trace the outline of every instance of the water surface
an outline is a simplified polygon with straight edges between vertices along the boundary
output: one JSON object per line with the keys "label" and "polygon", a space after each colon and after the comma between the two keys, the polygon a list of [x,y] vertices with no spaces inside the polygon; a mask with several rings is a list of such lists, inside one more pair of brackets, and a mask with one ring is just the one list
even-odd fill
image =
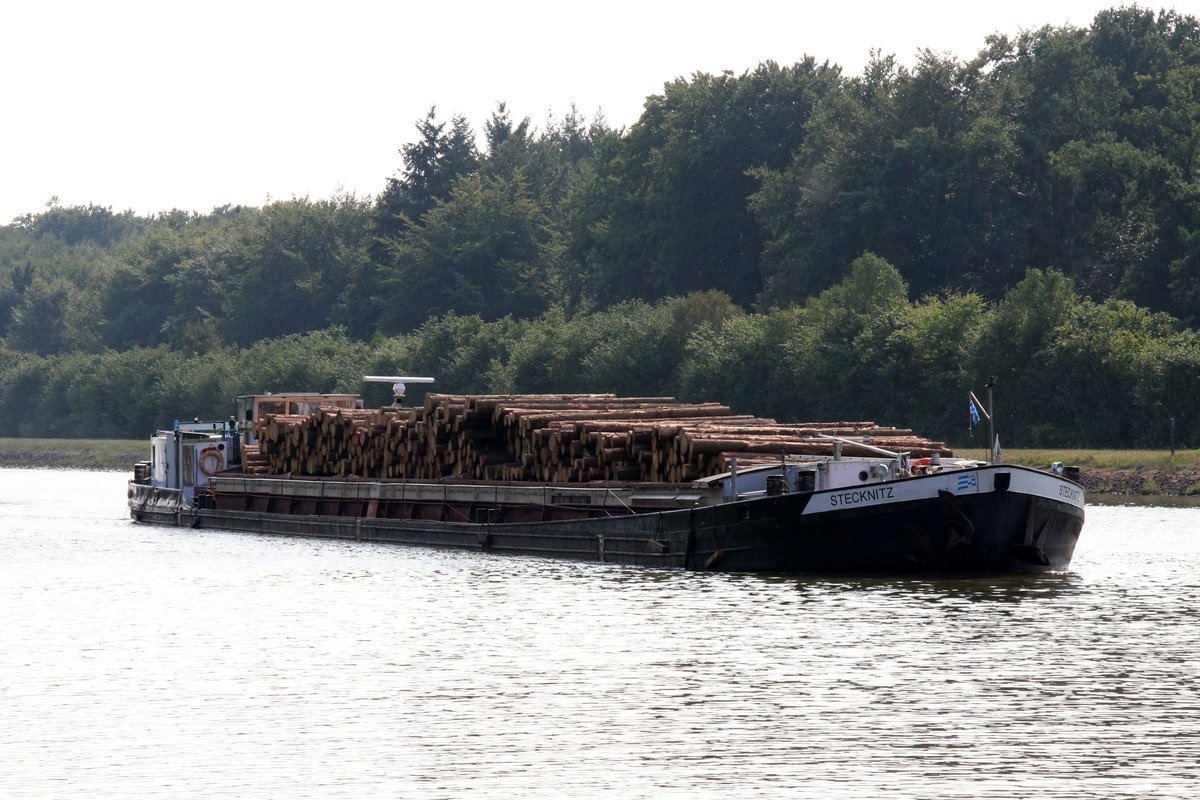
{"label": "water surface", "polygon": [[124,474],[0,469],[0,797],[341,798],[386,797],[752,797],[1077,798],[1192,797],[1200,784],[1200,533],[1200,509],[1092,506],[1071,572],[1055,576],[975,580],[833,579],[684,573],[377,545],[136,526],[126,520]]}

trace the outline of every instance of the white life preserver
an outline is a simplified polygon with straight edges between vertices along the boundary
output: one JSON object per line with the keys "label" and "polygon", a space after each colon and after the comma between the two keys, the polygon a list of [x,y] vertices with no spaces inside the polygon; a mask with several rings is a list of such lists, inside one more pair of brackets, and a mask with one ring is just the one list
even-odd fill
{"label": "white life preserver", "polygon": [[216,446],[211,446],[203,449],[200,454],[199,459],[199,468],[202,473],[207,476],[212,476],[224,468],[224,460],[223,453]]}

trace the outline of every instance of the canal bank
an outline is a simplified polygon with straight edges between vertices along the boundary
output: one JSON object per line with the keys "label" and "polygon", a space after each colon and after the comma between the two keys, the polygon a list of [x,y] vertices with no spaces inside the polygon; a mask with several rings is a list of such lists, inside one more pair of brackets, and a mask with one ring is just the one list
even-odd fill
{"label": "canal bank", "polygon": [[147,458],[148,440],[0,438],[0,467],[131,471],[135,462]]}

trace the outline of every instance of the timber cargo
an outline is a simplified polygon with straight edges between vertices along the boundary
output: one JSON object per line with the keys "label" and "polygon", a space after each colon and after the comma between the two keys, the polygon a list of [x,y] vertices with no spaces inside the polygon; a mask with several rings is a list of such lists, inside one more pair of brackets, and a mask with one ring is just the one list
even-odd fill
{"label": "timber cargo", "polygon": [[288,394],[239,397],[236,417],[224,422],[180,423],[152,437],[152,460],[139,464],[129,487],[130,514],[135,521],[263,533],[340,538],[673,568],[796,573],[1004,573],[1067,569],[1084,520],[1084,490],[1060,474],[954,457],[945,444],[868,420],[790,424],[735,414],[725,405],[679,403],[672,398],[601,395],[427,395],[423,407],[363,409],[356,395]]}

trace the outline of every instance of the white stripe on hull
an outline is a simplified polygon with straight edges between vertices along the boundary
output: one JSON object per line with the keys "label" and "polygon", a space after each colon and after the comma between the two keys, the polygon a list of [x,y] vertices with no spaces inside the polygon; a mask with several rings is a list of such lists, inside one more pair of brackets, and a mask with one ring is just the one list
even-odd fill
{"label": "white stripe on hull", "polygon": [[957,495],[995,492],[997,475],[1007,475],[1009,482],[1007,490],[1020,494],[1046,498],[1082,509],[1084,505],[1084,490],[1079,485],[1051,474],[1020,467],[995,466],[968,470],[961,470],[866,485],[815,492],[802,514],[807,515],[826,513],[845,509],[877,506],[936,498],[940,490]]}

